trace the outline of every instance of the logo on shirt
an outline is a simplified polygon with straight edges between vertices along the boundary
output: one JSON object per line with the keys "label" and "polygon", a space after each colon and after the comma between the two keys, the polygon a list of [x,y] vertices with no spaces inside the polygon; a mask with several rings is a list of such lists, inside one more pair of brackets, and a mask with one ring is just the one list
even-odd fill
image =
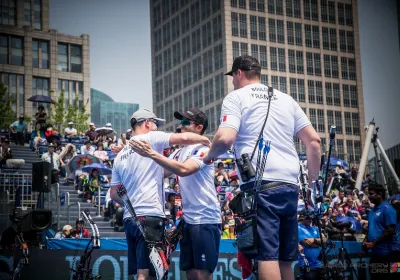
{"label": "logo on shirt", "polygon": [[379,217],[381,214],[381,212],[377,212],[376,215],[377,216]]}
{"label": "logo on shirt", "polygon": [[[251,97],[259,99],[268,100],[269,100],[269,95],[264,93],[251,93]],[[272,97],[272,100],[276,100],[278,99],[275,93]]]}
{"label": "logo on shirt", "polygon": [[202,254],[201,256],[202,262],[206,262],[205,254]]}

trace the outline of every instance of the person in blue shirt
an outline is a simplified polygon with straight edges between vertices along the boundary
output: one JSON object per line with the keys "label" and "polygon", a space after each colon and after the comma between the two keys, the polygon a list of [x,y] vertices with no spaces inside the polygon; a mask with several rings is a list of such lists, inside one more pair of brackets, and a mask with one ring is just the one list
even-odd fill
{"label": "person in blue shirt", "polygon": [[10,125],[10,129],[13,135],[15,142],[17,145],[19,144],[23,146],[25,142],[25,134],[27,130],[27,124],[24,120],[24,116],[21,115],[18,121],[16,121]]}
{"label": "person in blue shirt", "polygon": [[376,279],[383,274],[389,275],[389,261],[388,256],[391,250],[392,244],[392,238],[395,230],[396,220],[396,210],[384,199],[385,195],[385,190],[383,186],[376,183],[369,184],[369,190],[368,194],[369,200],[376,206],[369,212],[368,219],[368,232],[362,246],[364,252],[371,250],[371,255],[369,268],[371,280]]}
{"label": "person in blue shirt", "polygon": [[[302,272],[304,280],[322,279],[321,270],[323,264],[318,258],[321,251],[321,241],[319,231],[317,227],[311,226],[312,219],[308,214],[307,216],[305,211],[302,211],[299,216],[298,221],[299,221],[298,228],[298,240],[299,244],[303,247],[303,254],[298,255],[298,262]],[[326,243],[326,237],[322,235],[323,242]],[[304,257],[305,257],[308,263],[305,262]]]}
{"label": "person in blue shirt", "polygon": [[393,235],[392,242],[392,250],[389,256],[390,263],[391,262],[400,262],[400,195],[396,195],[399,196],[393,199],[389,199],[390,203],[396,211],[397,216],[396,223],[395,231]]}

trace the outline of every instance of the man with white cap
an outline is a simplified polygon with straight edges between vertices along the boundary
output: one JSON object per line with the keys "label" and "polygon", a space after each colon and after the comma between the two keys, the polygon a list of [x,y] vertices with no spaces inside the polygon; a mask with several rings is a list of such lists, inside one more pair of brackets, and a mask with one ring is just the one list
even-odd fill
{"label": "man with white cap", "polygon": [[74,128],[73,127],[74,123],[71,121],[69,122],[68,123],[68,128],[67,126],[64,130],[64,133],[66,138],[68,137],[77,136],[78,134],[76,129]]}
{"label": "man with white cap", "polygon": [[[116,134],[113,132],[109,134],[107,134],[107,139],[108,137],[107,141],[109,144],[116,143],[117,139]],[[109,130],[113,130],[112,127],[111,123],[106,123],[106,128],[111,129]]]}
{"label": "man with white cap", "polygon": [[85,137],[86,136],[88,137],[90,141],[94,141],[96,137],[99,134],[95,131],[95,127],[96,128],[94,123],[92,121],[89,125],[89,131],[88,129],[85,133]]}
{"label": "man with white cap", "polygon": [[[146,226],[151,223],[159,226],[152,231],[160,232],[162,237],[164,230],[165,214],[164,210],[165,192],[163,183],[164,179],[164,169],[151,159],[143,157],[133,151],[130,146],[125,146],[118,154],[114,161],[112,176],[111,198],[122,206],[123,202],[117,193],[118,185],[123,184],[127,191],[127,195],[130,200],[138,218],[144,225],[146,232]],[[207,137],[193,133],[181,133],[179,134],[157,131],[159,123],[166,120],[158,118],[153,112],[144,109],[140,109],[133,114],[131,118],[131,126],[133,131],[133,135],[131,139],[140,140],[145,140],[151,145],[152,149],[160,153],[166,148],[172,145],[187,145],[201,143],[208,146],[210,142]],[[149,275],[149,269],[152,268],[149,257],[149,251],[146,243],[136,223],[127,210],[125,210],[124,217],[124,226],[128,247],[128,275],[138,274],[136,279],[148,279]]]}

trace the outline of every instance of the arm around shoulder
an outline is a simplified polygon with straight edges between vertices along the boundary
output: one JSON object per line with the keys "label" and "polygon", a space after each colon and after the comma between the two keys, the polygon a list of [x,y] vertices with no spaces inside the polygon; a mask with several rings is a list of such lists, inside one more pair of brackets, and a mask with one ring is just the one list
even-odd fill
{"label": "arm around shoulder", "polygon": [[189,132],[184,132],[186,133],[173,133],[171,136],[169,141],[170,145],[182,145],[201,144],[208,146],[210,145],[210,142],[208,138],[204,136],[197,134]]}

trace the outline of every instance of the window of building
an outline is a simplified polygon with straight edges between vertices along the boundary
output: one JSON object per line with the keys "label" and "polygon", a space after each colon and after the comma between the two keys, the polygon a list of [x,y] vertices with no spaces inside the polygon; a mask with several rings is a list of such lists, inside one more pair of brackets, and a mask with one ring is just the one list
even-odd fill
{"label": "window of building", "polygon": [[353,134],[359,136],[360,134],[360,127],[359,114],[357,113],[352,113],[353,132]]}
{"label": "window of building", "polygon": [[167,23],[163,25],[163,45],[164,47],[168,45],[171,41],[171,33],[170,22],[167,22]]}
{"label": "window of building", "polygon": [[342,79],[351,80],[356,80],[356,75],[355,60],[356,59],[352,58],[341,57],[342,77]]}
{"label": "window of building", "polygon": [[300,0],[286,0],[286,16],[290,17],[301,18],[301,13]]}
{"label": "window of building", "polygon": [[306,54],[307,73],[309,75],[314,75],[314,69],[313,58],[313,54],[308,52]]}
{"label": "window of building", "polygon": [[315,82],[312,80],[308,80],[308,97],[309,103],[313,103],[314,105],[316,102],[316,95]]}
{"label": "window of building", "polygon": [[266,40],[266,22],[265,17],[258,17],[258,22],[259,40],[267,41]]}
{"label": "window of building", "polygon": [[277,49],[274,47],[270,47],[270,69],[274,71],[276,71],[278,70],[278,66]]}
{"label": "window of building", "polygon": [[186,8],[181,14],[181,28],[182,34],[186,32],[190,29],[190,15],[189,8]]}
{"label": "window of building", "polygon": [[259,54],[258,45],[252,44],[251,45],[251,56],[255,57],[259,62]]}
{"label": "window of building", "polygon": [[32,43],[32,64],[33,68],[39,68],[39,41],[35,40],[33,40]]}
{"label": "window of building", "polygon": [[171,48],[169,48],[165,50],[163,55],[164,63],[164,72],[167,72],[170,68],[171,70],[172,65],[171,50]]}
{"label": "window of building", "polygon": [[284,93],[288,92],[287,91],[287,86],[286,77],[279,77],[279,90]]}
{"label": "window of building", "polygon": [[0,3],[0,24],[2,25],[6,25],[15,26],[16,24],[16,1],[14,0],[1,0]]}
{"label": "window of building", "polygon": [[350,4],[337,3],[338,7],[338,21],[340,25],[344,25],[351,26],[353,25],[352,5]]}
{"label": "window of building", "polygon": [[218,12],[221,8],[221,0],[212,0],[212,9],[213,13],[214,13]]}
{"label": "window of building", "polygon": [[[153,26],[154,28],[159,26],[161,23],[161,6],[162,5],[158,4],[153,7]],[[28,1],[30,0],[26,0],[24,1]]]}
{"label": "window of building", "polygon": [[283,1],[281,0],[268,0],[268,12],[273,14],[282,15],[283,15]]}
{"label": "window of building", "polygon": [[200,5],[199,1],[197,1],[192,4],[191,5],[191,26],[192,28],[198,24],[200,23]]}
{"label": "window of building", "polygon": [[[18,115],[23,115],[25,106],[24,105],[25,101],[24,88],[24,75],[20,75],[12,73],[4,73],[0,72],[0,82],[4,84],[6,88],[5,96],[5,100],[9,100],[9,98],[14,99],[11,103],[11,108],[15,113],[15,117]],[[36,102],[33,106],[37,106]]]}
{"label": "window of building", "polygon": [[240,31],[240,37],[245,38],[247,38],[247,15],[245,14],[239,14]]}
{"label": "window of building", "polygon": [[342,112],[340,111],[335,111],[335,121],[336,129],[336,133],[341,134],[343,133],[342,118]]}
{"label": "window of building", "polygon": [[241,42],[240,45],[240,55],[248,55],[248,44],[246,43]]}
{"label": "window of building", "polygon": [[313,54],[314,62],[314,72],[315,76],[321,76],[321,59],[320,54],[315,53]]}
{"label": "window of building", "polygon": [[181,69],[178,69],[173,72],[173,87],[174,93],[175,93],[181,90],[182,86],[182,76]]}
{"label": "window of building", "polygon": [[184,92],[184,100],[183,98],[184,105],[184,109],[185,111],[193,107],[192,103],[193,105],[192,101],[193,103],[192,96],[192,90],[187,90],[189,91]]}
{"label": "window of building", "polygon": [[191,36],[192,40],[192,56],[201,50],[201,32],[199,27],[198,29],[193,32]]}
{"label": "window of building", "polygon": [[349,112],[344,112],[345,129],[346,136],[347,135],[352,135],[352,126],[351,113]]}
{"label": "window of building", "polygon": [[215,99],[217,100],[221,99],[224,95],[224,76],[222,73],[215,76]]}
{"label": "window of building", "polygon": [[318,104],[323,104],[323,95],[322,82],[320,81],[315,81],[315,86],[316,102]]}
{"label": "window of building", "polygon": [[223,46],[224,45],[220,44],[215,47],[214,48],[214,58],[215,70],[219,69],[223,67],[223,63],[224,59],[223,54]]}
{"label": "window of building", "polygon": [[11,37],[11,64],[14,65],[22,66],[23,64],[23,38],[15,37]]}
{"label": "window of building", "polygon": [[255,0],[249,0],[249,9],[255,11],[257,10],[257,1]]}
{"label": "window of building", "polygon": [[271,83],[273,88],[275,89],[279,89],[279,77],[277,76],[271,76]]}
{"label": "window of building", "polygon": [[297,46],[302,46],[302,24],[300,23],[295,23],[295,42]]}
{"label": "window of building", "polygon": [[[31,1],[29,0],[24,0],[24,25],[30,26],[31,24]],[[1,11],[0,14],[1,16]]]}
{"label": "window of building", "polygon": [[39,68],[48,69],[49,67],[49,42],[45,41],[36,40],[32,40],[32,63],[34,68]]}
{"label": "window of building", "polygon": [[166,98],[171,95],[172,95],[172,87],[173,89],[172,80],[172,75],[171,73],[167,75],[164,78],[164,90],[165,98]]}
{"label": "window of building", "polygon": [[193,102],[194,107],[199,108],[203,107],[203,91],[202,86],[201,84],[195,87],[194,86],[193,92],[193,96],[194,104]]}
{"label": "window of building", "polygon": [[171,20],[171,25],[172,41],[173,41],[178,38],[179,38],[180,34],[180,25],[179,16],[177,16]]}
{"label": "window of building", "polygon": [[324,110],[318,109],[317,110],[317,123],[318,121],[317,130],[319,132],[325,132],[325,123]]}
{"label": "window of building", "polygon": [[342,85],[343,97],[343,103],[344,107],[350,107],[350,96],[349,85],[344,84]]}
{"label": "window of building", "polygon": [[42,22],[41,5],[41,0],[34,0],[34,29],[37,30],[41,30],[42,28]]}
{"label": "window of building", "polygon": [[237,42],[233,41],[232,43],[233,57],[233,61],[236,57],[240,56],[240,51],[239,42]]}
{"label": "window of building", "polygon": [[213,38],[214,42],[222,38],[222,24],[221,15],[219,15],[213,19]]}
{"label": "window of building", "polygon": [[275,19],[271,19],[270,17],[269,22],[269,38],[270,42],[277,42],[277,37],[276,30]]}
{"label": "window of building", "polygon": [[357,87],[354,85],[350,85],[350,103],[352,108],[358,108],[358,96]]}
{"label": "window of building", "polygon": [[284,24],[285,23],[281,20],[277,20],[277,42],[280,43],[284,44],[285,42]]}
{"label": "window of building", "polygon": [[190,35],[189,35],[182,39],[182,59],[185,60],[191,56],[190,45]]}
{"label": "window of building", "polygon": [[305,24],[305,41],[306,47],[312,48],[310,47],[314,46],[312,44],[312,40],[311,25]]}
{"label": "window of building", "polygon": [[174,66],[178,65],[181,61],[181,57],[180,42],[178,42],[172,46],[172,56],[173,66]]}
{"label": "window of building", "polygon": [[212,35],[211,25],[211,21],[210,21],[208,22],[202,26],[202,40],[203,48],[205,48],[212,44]]}
{"label": "window of building", "polygon": [[156,91],[155,97],[155,101],[158,102],[162,101],[164,97],[163,94],[163,80],[161,79],[157,81],[156,82],[156,87],[155,91]]}
{"label": "window of building", "polygon": [[201,56],[196,57],[198,58],[193,59],[192,64],[193,82],[195,82],[201,79],[202,77],[202,65]]}
{"label": "window of building", "polygon": [[337,36],[336,29],[334,28],[329,28],[329,36],[330,46],[330,50],[337,51]]}
{"label": "window of building", "polygon": [[160,54],[156,56],[155,57],[155,75],[157,76],[161,75],[162,71],[162,55]]}
{"label": "window of building", "polygon": [[164,21],[168,20],[170,16],[170,1],[168,0],[162,0],[162,11],[163,13],[162,17]]}
{"label": "window of building", "polygon": [[268,75],[262,74],[261,75],[261,84],[266,85],[270,84],[268,82]]}
{"label": "window of building", "polygon": [[230,3],[231,3],[231,7],[233,7],[237,8],[238,6],[238,0],[231,0]]}
{"label": "window of building", "polygon": [[296,80],[295,78],[290,78],[289,83],[290,81],[290,95],[294,100],[298,101],[297,85]]}
{"label": "window of building", "polygon": [[203,75],[204,77],[212,73],[213,71],[213,58],[212,49],[210,49],[210,50],[204,53],[203,56]]}
{"label": "window of building", "polygon": [[337,151],[337,156],[338,158],[342,158],[343,160],[344,156],[344,140],[342,139],[336,139]]}
{"label": "window of building", "polygon": [[159,51],[161,49],[162,45],[162,31],[160,27],[159,29],[155,30],[154,35],[154,48],[155,52]]}
{"label": "window of building", "polygon": [[231,14],[231,20],[232,32],[232,36],[239,36],[239,23],[238,14],[233,12]]}
{"label": "window of building", "polygon": [[316,0],[304,0],[304,18],[307,19],[315,21],[318,21],[318,1]]}
{"label": "window of building", "polygon": [[349,162],[350,163],[354,162],[355,159],[354,154],[353,144],[353,140],[346,140],[346,147],[347,151],[348,159],[347,159]]}
{"label": "window of building", "polygon": [[211,16],[211,0],[201,0],[201,10],[202,20],[204,20]]}
{"label": "window of building", "polygon": [[291,45],[294,45],[295,44],[294,37],[294,23],[289,21],[287,21],[287,43]]}
{"label": "window of building", "polygon": [[75,45],[58,43],[58,68],[57,68],[59,71],[81,73],[82,71],[82,47],[80,46]]}
{"label": "window of building", "polygon": [[190,62],[184,65],[183,66],[183,70],[182,68],[183,74],[183,87],[186,87],[190,85],[192,81],[191,78],[192,77],[191,72],[191,64]]}
{"label": "window of building", "polygon": [[298,101],[301,102],[305,102],[305,86],[304,79],[297,79],[298,93]]}
{"label": "window of building", "polygon": [[239,8],[246,9],[246,0],[239,0]]}
{"label": "window of building", "polygon": [[286,72],[286,68],[285,59],[286,55],[285,54],[285,49],[283,48],[278,48],[278,55],[279,67],[279,71],[282,72]]}
{"label": "window of building", "polygon": [[263,45],[260,45],[259,47],[260,55],[260,59],[259,61],[262,68],[263,69],[267,69],[268,67],[267,68],[268,63],[267,62],[267,47]]}
{"label": "window of building", "polygon": [[312,34],[313,44],[313,48],[320,48],[320,44],[319,31],[319,26],[312,26]]}
{"label": "window of building", "polygon": [[318,131],[317,124],[316,109],[312,108],[309,108],[309,119],[313,127]]}
{"label": "window of building", "polygon": [[[172,118],[173,114],[173,100],[170,100],[165,103],[165,115],[166,123],[173,121],[173,116]],[[171,131],[171,128],[168,130]]]}
{"label": "window of building", "polygon": [[208,104],[214,101],[214,97],[213,82],[213,78],[210,79],[205,81],[204,84],[204,100],[205,104]]}
{"label": "window of building", "polygon": [[182,95],[179,95],[175,97],[174,100],[174,111],[182,111]]}
{"label": "window of building", "polygon": [[251,39],[258,39],[257,24],[257,16],[254,16],[250,15],[250,35]]}
{"label": "window of building", "polygon": [[303,52],[301,51],[296,51],[296,59],[297,73],[300,74],[304,74],[303,56]]}
{"label": "window of building", "polygon": [[[42,95],[49,96],[49,79],[40,77],[33,77],[32,82],[32,95]],[[59,81],[61,81],[60,79]]]}

